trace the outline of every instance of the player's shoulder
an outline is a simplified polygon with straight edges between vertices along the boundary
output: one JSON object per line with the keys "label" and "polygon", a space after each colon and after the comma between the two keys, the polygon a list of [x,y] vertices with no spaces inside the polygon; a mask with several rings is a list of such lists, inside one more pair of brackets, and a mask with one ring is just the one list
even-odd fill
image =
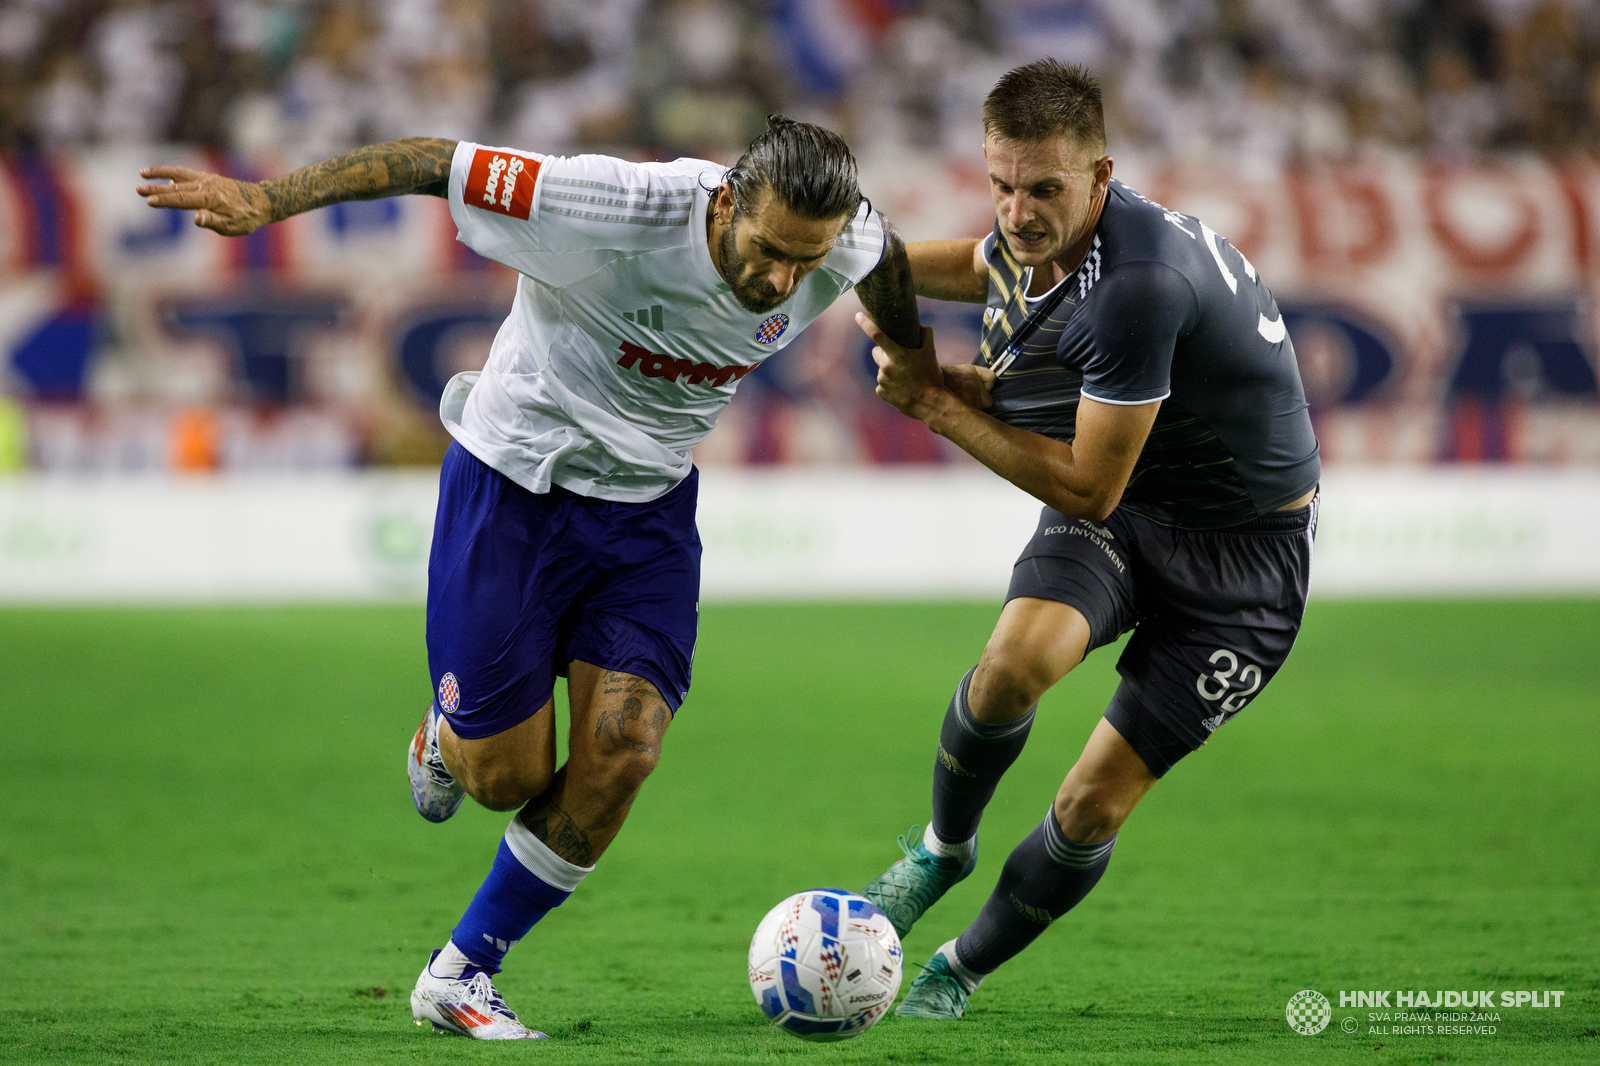
{"label": "player's shoulder", "polygon": [[843,243],[848,247],[853,247],[881,256],[885,238],[885,229],[880,215],[867,200],[863,200],[852,219],[842,232],[836,244]]}
{"label": "player's shoulder", "polygon": [[[681,159],[670,163],[641,163],[610,156],[591,154],[560,156],[463,142],[457,151],[456,163],[463,176],[458,190],[464,205],[526,221],[536,214],[540,222],[591,229],[646,229],[684,227],[690,220],[697,195],[707,187],[714,188],[723,168],[704,160]],[[452,191],[458,189],[453,172]]]}
{"label": "player's shoulder", "polygon": [[642,232],[686,227],[692,219],[697,197],[708,188],[714,188],[724,168],[705,160],[681,159],[670,162],[636,162],[606,155],[584,154],[546,158],[541,168],[538,208],[541,216],[594,230]]}
{"label": "player's shoulder", "polygon": [[580,154],[548,158],[553,173],[570,183],[589,182],[588,187],[604,188],[611,192],[661,196],[715,189],[728,168],[712,161],[684,157],[667,162],[635,161],[601,154]]}
{"label": "player's shoulder", "polygon": [[1201,227],[1197,219],[1168,209],[1114,178],[1108,189],[1106,202],[1098,228],[1104,270],[1110,271],[1126,263],[1152,262],[1166,265],[1187,276],[1198,270],[1204,250]]}
{"label": "player's shoulder", "polygon": [[886,236],[881,218],[865,199],[853,217],[841,232],[823,265],[824,269],[839,276],[851,285],[858,283],[878,265],[884,255]]}

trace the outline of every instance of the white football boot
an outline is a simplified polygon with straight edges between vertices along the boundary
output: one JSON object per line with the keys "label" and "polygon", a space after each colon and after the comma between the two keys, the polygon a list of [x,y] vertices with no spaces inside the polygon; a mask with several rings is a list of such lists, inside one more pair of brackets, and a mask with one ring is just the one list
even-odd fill
{"label": "white football boot", "polygon": [[434,950],[411,995],[411,1002],[415,1023],[420,1026],[431,1021],[433,1028],[477,1039],[494,1040],[545,1039],[547,1034],[526,1028],[504,1001],[486,971],[470,968],[458,978],[442,977],[432,974],[431,965],[441,952]]}
{"label": "white football boot", "polygon": [[442,822],[450,818],[462,803],[465,792],[446,767],[439,750],[438,735],[440,716],[436,703],[430,703],[417,732],[408,747],[407,766],[412,797],[418,813],[431,822]]}

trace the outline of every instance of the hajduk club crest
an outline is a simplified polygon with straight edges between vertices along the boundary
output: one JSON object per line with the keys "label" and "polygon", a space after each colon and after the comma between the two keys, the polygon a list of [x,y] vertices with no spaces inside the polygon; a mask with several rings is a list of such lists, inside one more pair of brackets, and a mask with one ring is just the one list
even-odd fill
{"label": "hajduk club crest", "polygon": [[773,344],[782,336],[790,322],[789,315],[782,313],[778,313],[770,316],[761,323],[755,333],[754,338],[758,343],[765,345]]}
{"label": "hajduk club crest", "polygon": [[460,694],[457,680],[453,674],[447,672],[440,680],[438,692],[440,707],[447,714],[453,714],[459,706]]}

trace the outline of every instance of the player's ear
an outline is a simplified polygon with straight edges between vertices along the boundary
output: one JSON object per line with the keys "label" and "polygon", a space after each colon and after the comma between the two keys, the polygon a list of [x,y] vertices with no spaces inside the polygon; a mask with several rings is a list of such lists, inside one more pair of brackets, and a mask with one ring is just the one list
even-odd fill
{"label": "player's ear", "polygon": [[1103,185],[1108,184],[1112,176],[1115,161],[1109,155],[1105,155],[1096,161],[1095,168],[1095,180],[1097,185]]}
{"label": "player's ear", "polygon": [[731,223],[735,212],[736,203],[729,185],[723,184],[717,187],[714,203],[714,213],[717,223],[724,226]]}

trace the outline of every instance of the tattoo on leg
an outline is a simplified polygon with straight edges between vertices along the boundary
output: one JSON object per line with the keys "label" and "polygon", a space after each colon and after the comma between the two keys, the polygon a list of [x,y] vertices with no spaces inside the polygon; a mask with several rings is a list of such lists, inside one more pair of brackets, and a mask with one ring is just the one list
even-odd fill
{"label": "tattoo on leg", "polygon": [[[660,739],[668,711],[650,683],[628,675],[608,675],[607,682],[614,676],[626,679],[626,684],[617,688],[608,687],[603,690],[606,694],[627,693],[620,708],[602,713],[596,725],[595,738],[608,737],[614,750],[626,750],[655,754],[659,753]],[[646,698],[656,703],[651,720],[655,741],[629,738],[626,733],[629,724],[642,718]]]}
{"label": "tattoo on leg", "polygon": [[560,857],[576,865],[585,867],[594,865],[594,855],[588,834],[578,826],[572,817],[553,800],[546,809],[523,819],[525,825],[536,837]]}

